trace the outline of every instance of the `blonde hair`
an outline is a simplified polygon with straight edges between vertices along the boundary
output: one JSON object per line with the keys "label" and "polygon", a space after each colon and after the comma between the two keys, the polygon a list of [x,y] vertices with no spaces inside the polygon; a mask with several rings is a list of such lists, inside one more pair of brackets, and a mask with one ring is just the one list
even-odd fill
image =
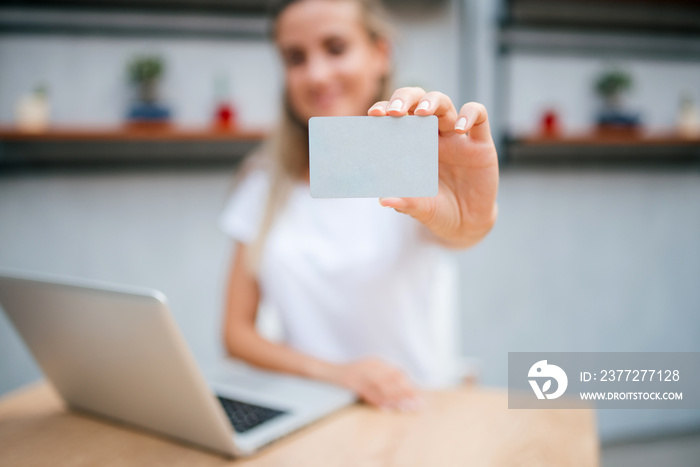
{"label": "blonde hair", "polygon": [[[270,179],[269,193],[257,236],[248,249],[248,264],[254,271],[258,270],[265,242],[278,214],[280,213],[296,183],[305,177],[309,168],[308,151],[308,124],[296,116],[285,92],[281,118],[275,130],[262,146],[249,157],[240,171],[237,179],[241,180],[251,169],[260,168],[267,171]],[[335,0],[355,3],[360,7],[362,23],[373,43],[379,40],[389,40],[392,35],[392,29],[388,22],[383,8],[378,0]],[[271,12],[271,24],[270,35],[274,41],[276,34],[276,24],[279,16],[289,5],[304,0],[283,0],[273,5]],[[391,72],[381,79],[380,87],[376,100],[389,100],[392,91]]]}

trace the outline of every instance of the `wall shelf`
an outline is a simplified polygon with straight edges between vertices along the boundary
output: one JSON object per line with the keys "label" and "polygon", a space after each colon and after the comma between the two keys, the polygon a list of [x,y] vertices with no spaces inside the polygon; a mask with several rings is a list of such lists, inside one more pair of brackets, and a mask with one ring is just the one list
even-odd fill
{"label": "wall shelf", "polygon": [[607,132],[603,133],[592,132],[583,134],[566,135],[557,137],[533,135],[506,138],[507,162],[517,165],[541,164],[546,165],[599,165],[610,166],[626,164],[658,166],[665,165],[694,165],[700,167],[700,137],[686,138],[673,133],[659,133],[637,134]]}
{"label": "wall shelf", "polygon": [[161,6],[160,10],[148,9],[124,9],[104,8],[96,9],[93,5],[79,8],[55,7],[30,8],[24,7],[0,7],[0,34],[58,34],[88,36],[147,37],[193,37],[199,39],[237,39],[266,40],[268,30],[268,21],[261,12],[246,10],[240,11],[235,8],[224,9],[220,11],[208,9],[197,10],[167,9]]}
{"label": "wall shelf", "polygon": [[156,128],[125,127],[118,128],[52,128],[42,133],[26,133],[10,127],[0,127],[0,172],[26,168],[83,167],[87,168],[128,166],[207,165],[235,165],[248,153],[263,140],[265,133],[261,131],[222,131],[204,128],[192,129],[172,127]]}
{"label": "wall shelf", "polygon": [[577,0],[507,0],[503,21],[504,25],[518,25],[538,28],[555,26],[569,29],[608,30],[613,31],[663,32],[697,34],[700,29],[700,4],[693,0],[588,0],[584,2]]}
{"label": "wall shelf", "polygon": [[574,55],[585,56],[623,58],[640,58],[664,60],[700,61],[700,34],[695,35],[689,34],[683,35],[667,33],[653,33],[571,30],[550,27],[537,29],[523,26],[510,26],[501,28],[499,39],[499,45],[502,53],[556,54],[568,56]]}
{"label": "wall shelf", "polygon": [[669,60],[700,60],[700,3],[687,0],[592,0],[584,2],[569,0],[507,0],[501,19],[499,31],[499,44],[502,53],[516,52],[616,57],[636,57]]}

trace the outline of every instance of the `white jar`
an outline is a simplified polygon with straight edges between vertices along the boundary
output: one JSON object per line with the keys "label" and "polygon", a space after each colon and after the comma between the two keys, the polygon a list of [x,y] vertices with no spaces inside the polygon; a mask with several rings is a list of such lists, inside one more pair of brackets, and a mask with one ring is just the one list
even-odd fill
{"label": "white jar", "polygon": [[15,109],[15,122],[18,129],[22,131],[31,132],[41,132],[47,130],[49,123],[50,109],[48,100],[45,92],[41,91],[36,91],[33,93],[22,97],[18,102]]}

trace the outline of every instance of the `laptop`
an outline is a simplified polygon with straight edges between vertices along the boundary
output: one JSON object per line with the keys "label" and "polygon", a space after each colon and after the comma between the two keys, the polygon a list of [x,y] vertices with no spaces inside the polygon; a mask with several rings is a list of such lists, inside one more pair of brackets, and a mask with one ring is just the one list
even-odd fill
{"label": "laptop", "polygon": [[273,441],[355,401],[357,396],[346,389],[315,381],[258,370],[240,363],[223,362],[210,369],[205,380],[168,308],[165,296],[157,290],[71,279],[0,269],[0,306],[9,317],[45,374],[69,408],[130,425],[231,457],[248,456]]}

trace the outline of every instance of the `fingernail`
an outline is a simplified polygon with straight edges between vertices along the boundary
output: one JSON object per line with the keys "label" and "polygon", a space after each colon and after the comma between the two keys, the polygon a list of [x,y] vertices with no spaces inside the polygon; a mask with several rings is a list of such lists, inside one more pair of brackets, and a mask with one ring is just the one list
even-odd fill
{"label": "fingernail", "polygon": [[369,109],[371,111],[376,109],[380,109],[381,108],[381,104],[378,103],[374,105]]}
{"label": "fingernail", "polygon": [[465,117],[460,117],[462,118],[459,118],[455,126],[455,129],[458,130],[465,130],[466,128],[467,121]]}
{"label": "fingernail", "polygon": [[394,99],[396,100],[393,100],[388,108],[389,111],[399,111],[401,110],[403,106],[403,102],[399,99]]}
{"label": "fingernail", "polygon": [[421,102],[420,103],[416,108],[416,110],[426,110],[429,108],[430,104],[430,102],[425,100]]}

